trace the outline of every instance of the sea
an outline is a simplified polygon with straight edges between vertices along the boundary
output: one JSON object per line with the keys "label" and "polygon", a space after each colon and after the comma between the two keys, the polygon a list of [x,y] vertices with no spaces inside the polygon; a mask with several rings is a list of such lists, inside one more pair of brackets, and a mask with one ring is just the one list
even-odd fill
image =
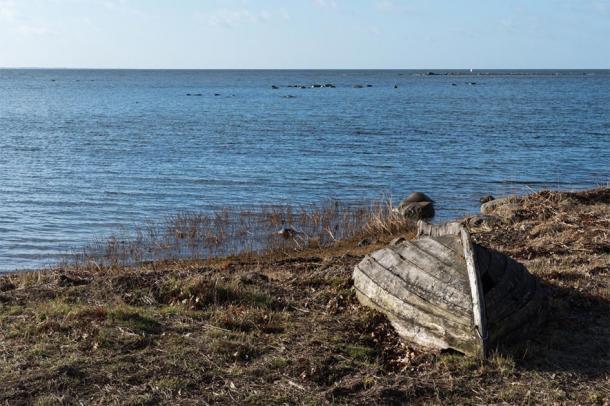
{"label": "sea", "polygon": [[222,207],[256,207],[273,204],[307,205],[333,198],[348,204],[389,198],[396,203],[413,191],[423,191],[434,199],[438,222],[478,211],[481,196],[522,194],[543,189],[579,190],[610,183],[610,70],[533,70],[454,71],[373,70],[81,70],[1,69],[0,74],[0,272],[48,267],[93,239],[113,234],[117,230],[183,212],[207,212]]}

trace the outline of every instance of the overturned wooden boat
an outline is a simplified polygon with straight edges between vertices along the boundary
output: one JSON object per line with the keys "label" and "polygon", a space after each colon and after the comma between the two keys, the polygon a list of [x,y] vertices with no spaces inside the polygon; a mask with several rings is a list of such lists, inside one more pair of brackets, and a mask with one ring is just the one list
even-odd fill
{"label": "overturned wooden boat", "polygon": [[411,241],[404,240],[390,245],[367,256],[355,267],[353,275],[355,289],[360,302],[385,313],[401,337],[423,346],[441,349],[453,349],[466,354],[485,357],[490,348],[524,334],[528,326],[536,325],[546,305],[546,295],[537,278],[530,274],[524,266],[505,255],[472,242],[469,232],[461,223],[456,222],[439,225],[432,225],[419,221],[418,226],[418,239]]}

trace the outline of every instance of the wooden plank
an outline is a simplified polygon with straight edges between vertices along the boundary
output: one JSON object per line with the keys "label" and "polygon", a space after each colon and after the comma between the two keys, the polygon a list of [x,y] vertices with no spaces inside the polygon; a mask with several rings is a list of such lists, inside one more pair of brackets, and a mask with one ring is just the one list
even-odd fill
{"label": "wooden plank", "polygon": [[503,318],[490,323],[490,334],[494,343],[498,343],[510,337],[514,338],[523,335],[519,330],[527,331],[526,326],[536,325],[540,318],[540,313],[544,311],[547,303],[547,299],[545,291],[535,279],[534,286],[530,292],[528,300],[522,302],[520,307],[516,307]]}
{"label": "wooden plank", "polygon": [[536,288],[536,281],[534,277],[528,273],[524,272],[521,274],[522,278],[514,280],[506,290],[502,297],[491,304],[489,308],[489,317],[493,322],[497,322],[506,317],[520,308],[528,301],[529,301],[535,292]]}
{"label": "wooden plank", "polygon": [[[461,261],[464,261],[463,249],[460,236],[448,235],[446,236],[442,236],[431,238],[434,241],[445,246],[455,253],[459,257]],[[465,271],[465,265],[464,268]]]}
{"label": "wooden plank", "polygon": [[[448,279],[449,271],[443,275],[443,280],[436,278],[432,271],[426,272],[423,268],[430,268],[434,262],[428,261],[422,261],[422,257],[413,254],[412,250],[413,246],[411,244],[407,250],[400,251],[410,254],[410,258],[406,258],[391,249],[384,249],[370,255],[370,258],[386,269],[403,279],[408,286],[418,288],[426,298],[432,302],[450,309],[461,309],[465,312],[470,307],[469,292],[461,287],[457,278]],[[443,269],[448,267],[442,263],[439,267],[434,269],[434,273],[438,274]]]}
{"label": "wooden plank", "polygon": [[475,252],[476,261],[481,277],[488,272],[491,260],[492,255],[491,251],[477,244],[473,243],[473,247]]}
{"label": "wooden plank", "polygon": [[397,297],[383,287],[377,284],[365,273],[359,270],[360,274],[356,276],[358,282],[355,281],[354,287],[359,291],[374,301],[386,312],[390,312],[403,318],[411,320],[417,320],[418,324],[429,329],[436,334],[443,336],[448,334],[455,335],[466,335],[470,334],[471,330],[469,325],[459,324],[446,318],[437,316],[424,309],[416,307],[412,304]]}
{"label": "wooden plank", "polygon": [[480,276],[487,273],[489,277],[496,284],[503,278],[506,266],[506,256],[494,250],[489,250],[480,246],[474,248],[476,259],[480,258],[484,259],[481,263],[477,262],[477,265]]}
{"label": "wooden plank", "polygon": [[[419,344],[436,348],[451,348],[468,353],[473,353],[475,339],[472,328],[465,328],[453,329],[451,325],[441,320],[440,324],[430,323],[423,314],[410,312],[408,307],[404,303],[374,284],[368,283],[355,285],[357,296],[361,303],[374,308],[386,314],[401,337]],[[358,279],[365,275],[361,274]]]}
{"label": "wooden plank", "polygon": [[475,258],[474,250],[470,236],[466,229],[462,226],[461,233],[462,244],[464,248],[464,254],[470,283],[473,312],[473,318],[474,326],[479,336],[479,340],[478,356],[485,358],[487,354],[489,336],[487,329],[486,311],[482,287],[478,270]]}
{"label": "wooden plank", "polygon": [[400,337],[408,341],[413,342],[424,347],[440,349],[446,349],[451,347],[445,338],[434,334],[428,329],[420,326],[413,322],[411,323],[388,311],[375,302],[369,297],[356,289],[356,294],[358,299],[361,304],[377,310],[385,314],[388,318]]}
{"label": "wooden plank", "polygon": [[424,221],[420,220],[417,224],[418,228],[417,233],[417,239],[424,236],[435,237],[449,235],[459,235],[460,233],[461,224],[458,222],[450,222],[436,225],[428,223]]}
{"label": "wooden plank", "polygon": [[466,292],[464,272],[459,269],[465,265],[460,262],[447,263],[438,258],[438,256],[443,256],[447,254],[440,253],[440,249],[432,253],[413,243],[408,241],[390,248],[396,253],[403,262],[406,261],[414,265],[427,274],[438,280],[443,282],[446,286]]}
{"label": "wooden plank", "polygon": [[[423,252],[423,254],[429,254],[456,272],[466,285],[468,282],[468,277],[465,259],[463,255],[463,248],[458,237],[446,236],[431,238],[428,237],[413,241],[413,245]],[[454,246],[458,251],[454,251]]]}
{"label": "wooden plank", "polygon": [[[402,301],[408,304],[420,312],[429,314],[439,319],[444,319],[456,324],[455,329],[459,325],[469,327],[472,323],[472,316],[469,308],[460,308],[442,303],[438,304],[438,299],[431,297],[430,292],[420,285],[414,284],[413,281],[406,281],[398,275],[382,266],[374,260],[370,262],[362,263],[357,266],[354,275],[354,284],[361,283],[374,283],[387,292]],[[361,272],[366,278],[359,277],[357,271]],[[437,324],[442,321],[436,321]],[[359,280],[355,281],[358,276]]]}
{"label": "wooden plank", "polygon": [[521,286],[528,280],[530,276],[524,268],[520,266],[507,266],[503,276],[499,281],[496,281],[494,287],[486,294],[485,299],[490,306],[496,306],[502,303],[503,300],[516,290],[520,290],[523,292],[524,286]]}

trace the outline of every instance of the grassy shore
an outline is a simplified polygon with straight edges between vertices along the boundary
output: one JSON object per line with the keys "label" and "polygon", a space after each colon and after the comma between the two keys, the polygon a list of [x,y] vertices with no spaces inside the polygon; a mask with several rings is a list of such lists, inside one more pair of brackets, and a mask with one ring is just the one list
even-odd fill
{"label": "grassy shore", "polygon": [[494,221],[470,221],[470,227],[477,241],[519,259],[548,285],[551,297],[549,319],[528,341],[512,348],[497,348],[488,360],[480,361],[452,353],[437,353],[402,344],[384,317],[357,304],[349,277],[353,268],[365,254],[382,246],[398,234],[414,237],[413,225],[387,217],[350,234],[350,238],[329,244],[300,246],[257,254],[193,261],[157,262],[134,268],[84,266],[0,277],[0,404],[243,404],[492,404],[609,404],[610,385],[610,189],[602,188],[578,193],[544,192],[522,197],[503,207]]}

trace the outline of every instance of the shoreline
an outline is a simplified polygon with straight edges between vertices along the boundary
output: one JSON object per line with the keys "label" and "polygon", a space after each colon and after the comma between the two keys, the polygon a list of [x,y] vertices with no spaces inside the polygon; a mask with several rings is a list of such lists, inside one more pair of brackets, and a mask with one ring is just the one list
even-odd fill
{"label": "shoreline", "polygon": [[351,285],[351,271],[364,255],[380,247],[401,233],[413,239],[415,230],[403,224],[374,235],[357,235],[329,246],[265,255],[243,255],[200,261],[160,262],[133,269],[116,268],[36,271],[0,275],[0,397],[0,402],[52,404],[59,402],[189,403],[195,400],[224,403],[407,403],[519,403],[526,399],[533,403],[588,403],[604,405],[608,391],[610,311],[610,243],[607,232],[610,227],[610,187],[577,192],[545,191],[518,197],[490,212],[493,217],[470,216],[467,224],[477,242],[507,254],[524,264],[551,289],[551,316],[538,333],[518,348],[497,348],[489,360],[481,362],[455,354],[430,352],[401,342],[385,318],[357,304]]}
{"label": "shoreline", "polygon": [[[391,210],[395,208],[388,199],[372,200],[361,202],[345,202],[335,199],[327,199],[322,202],[296,206],[286,204],[258,206],[254,209],[246,209],[242,206],[230,207],[222,207],[210,212],[185,211],[166,216],[158,221],[144,221],[144,225],[134,225],[128,234],[118,234],[112,233],[106,236],[95,237],[78,248],[61,255],[64,259],[38,267],[8,270],[0,271],[0,278],[13,275],[28,273],[51,272],[63,269],[81,267],[82,259],[76,259],[84,255],[88,255],[98,264],[105,260],[104,255],[93,251],[102,251],[110,249],[108,242],[112,240],[120,240],[128,247],[123,250],[134,249],[142,251],[153,251],[155,245],[160,245],[161,241],[149,241],[138,247],[133,248],[135,240],[139,238],[138,234],[145,232],[157,234],[164,228],[173,228],[196,227],[201,225],[187,223],[190,221],[196,223],[203,216],[213,217],[219,213],[227,213],[234,217],[250,217],[259,220],[264,217],[270,223],[254,231],[259,234],[248,241],[242,242],[243,246],[237,249],[231,248],[223,248],[230,252],[226,255],[214,254],[201,257],[202,252],[194,251],[196,255],[191,258],[188,253],[181,257],[170,251],[165,258],[162,253],[159,258],[145,260],[135,264],[117,264],[117,266],[136,268],[155,262],[164,263],[171,263],[202,261],[212,261],[238,257],[249,252],[246,246],[251,245],[265,246],[265,240],[282,226],[282,222],[278,221],[277,217],[291,216],[291,212],[297,213],[307,209],[309,215],[319,215],[333,205],[338,204],[345,210],[354,211],[367,208],[371,211],[377,211],[377,216],[381,210],[387,209]],[[567,190],[561,189],[544,189],[536,191],[532,190],[533,194],[549,191],[553,193],[581,193],[610,187],[606,185],[586,188],[579,188]],[[433,223],[461,220],[480,215],[481,211],[453,218],[440,217],[432,219]],[[519,199],[532,193],[519,193],[500,196],[494,200],[499,201],[505,199]],[[184,244],[193,243],[184,239],[174,243],[172,250],[177,251],[184,248]],[[254,251],[253,255],[266,255]],[[247,230],[250,235],[252,230]],[[347,239],[342,237],[337,240]],[[178,218],[183,224],[179,224]]]}

